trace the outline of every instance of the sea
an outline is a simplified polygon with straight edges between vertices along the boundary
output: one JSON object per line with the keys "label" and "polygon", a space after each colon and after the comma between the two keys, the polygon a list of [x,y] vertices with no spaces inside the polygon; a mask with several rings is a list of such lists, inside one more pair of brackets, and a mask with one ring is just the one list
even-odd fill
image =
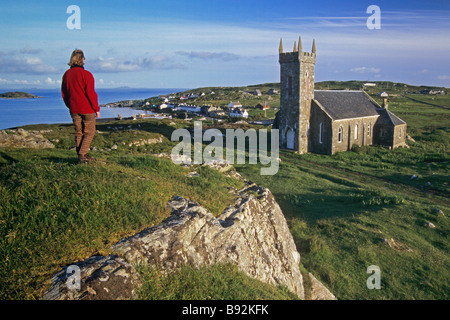
{"label": "sea", "polygon": [[[42,97],[33,99],[0,99],[0,130],[21,126],[35,124],[71,123],[72,121],[69,112],[62,99],[60,89],[28,89],[10,90],[0,90],[0,92],[20,91],[30,93],[34,95]],[[185,88],[179,89],[170,88],[166,89],[156,89],[119,88],[115,89],[96,89],[98,97],[99,104],[106,104],[120,101],[145,99],[156,96],[185,91]],[[123,117],[130,117],[140,113],[147,114],[151,114],[151,111],[145,111],[128,108],[112,108],[102,107],[100,111],[100,119],[111,118],[115,118],[119,114]]]}

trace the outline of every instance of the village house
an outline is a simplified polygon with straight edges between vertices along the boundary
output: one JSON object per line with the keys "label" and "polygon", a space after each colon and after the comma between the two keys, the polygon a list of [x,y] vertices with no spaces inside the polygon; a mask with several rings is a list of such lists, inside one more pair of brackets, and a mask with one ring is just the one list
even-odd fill
{"label": "village house", "polygon": [[208,114],[210,117],[217,118],[222,118],[227,116],[225,112],[226,111],[220,110],[216,110],[218,111],[212,111]]}
{"label": "village house", "polygon": [[394,148],[405,145],[407,123],[388,110],[387,96],[383,96],[383,102],[381,106],[364,91],[338,90],[314,90],[316,51],[315,41],[313,41],[312,52],[303,52],[300,37],[298,45],[294,44],[294,52],[284,52],[281,39],[279,50],[280,76],[280,109],[276,116],[274,127],[279,129],[280,147],[294,150],[299,153],[307,153],[334,154],[335,152],[351,150],[352,146],[379,145]]}
{"label": "village house", "polygon": [[427,89],[429,90],[422,90],[418,93],[423,94],[435,95],[440,94],[445,94],[445,91],[443,90],[431,90]]}
{"label": "village house", "polygon": [[201,112],[206,115],[208,115],[212,113],[213,112],[223,111],[221,107],[208,105],[205,105],[201,107]]}
{"label": "village house", "polygon": [[229,116],[232,117],[248,118],[248,114],[246,109],[242,108],[235,107],[230,109],[230,113]]}
{"label": "village house", "polygon": [[266,110],[271,108],[270,105],[264,104],[258,103],[260,104],[258,104],[254,107],[261,110]]}
{"label": "village house", "polygon": [[242,108],[242,104],[238,101],[239,102],[231,102],[228,104],[228,108]]}
{"label": "village house", "polygon": [[184,111],[188,112],[197,113],[201,112],[201,108],[198,106],[192,105],[188,105],[180,104],[177,109],[179,111]]}

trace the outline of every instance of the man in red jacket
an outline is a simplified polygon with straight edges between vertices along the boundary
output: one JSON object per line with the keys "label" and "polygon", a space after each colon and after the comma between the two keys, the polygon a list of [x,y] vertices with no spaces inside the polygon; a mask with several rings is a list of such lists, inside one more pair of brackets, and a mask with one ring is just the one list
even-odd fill
{"label": "man in red jacket", "polygon": [[96,160],[87,154],[96,130],[95,125],[95,118],[100,116],[100,108],[98,104],[98,97],[95,91],[95,83],[93,75],[88,71],[84,69],[85,56],[82,50],[77,49],[73,51],[69,64],[70,68],[63,76],[61,90],[63,99],[65,104],[69,109],[75,128],[75,136],[76,148],[78,156],[78,162],[83,163]]}

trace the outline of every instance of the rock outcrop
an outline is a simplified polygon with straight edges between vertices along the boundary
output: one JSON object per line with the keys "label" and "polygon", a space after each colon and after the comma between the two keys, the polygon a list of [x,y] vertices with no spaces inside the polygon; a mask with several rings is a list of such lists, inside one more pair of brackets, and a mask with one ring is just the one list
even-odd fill
{"label": "rock outcrop", "polygon": [[47,139],[42,135],[43,131],[28,131],[21,128],[16,130],[0,130],[0,147],[23,148],[43,149],[44,148],[54,148],[55,146]]}
{"label": "rock outcrop", "polygon": [[310,285],[308,297],[311,300],[337,300],[337,298],[319,281],[315,278],[313,274],[309,273],[308,276]]}
{"label": "rock outcrop", "polygon": [[186,263],[195,266],[232,263],[249,276],[274,285],[283,285],[303,299],[304,295],[303,279],[299,269],[300,257],[283,214],[270,190],[248,183],[245,188],[236,192],[235,204],[229,207],[217,217],[198,204],[182,197],[175,196],[168,204],[172,211],[171,216],[159,225],[147,229],[114,245],[112,249],[113,254],[105,257],[92,257],[83,262],[74,264],[79,269],[80,289],[69,289],[68,282],[74,279],[67,266],[53,277],[51,288],[44,294],[43,299],[126,299],[133,298],[141,280],[134,267],[138,264],[144,264],[158,268],[164,272],[170,273]]}

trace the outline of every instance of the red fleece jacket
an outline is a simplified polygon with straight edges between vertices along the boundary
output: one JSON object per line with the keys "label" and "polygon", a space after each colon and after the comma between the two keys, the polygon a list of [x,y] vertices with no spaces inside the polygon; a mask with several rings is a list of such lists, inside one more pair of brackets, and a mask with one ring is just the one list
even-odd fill
{"label": "red fleece jacket", "polygon": [[98,104],[98,97],[95,91],[95,83],[93,75],[82,67],[72,67],[63,74],[61,90],[63,99],[66,105],[69,109],[70,113],[89,114],[99,112],[100,108]]}

